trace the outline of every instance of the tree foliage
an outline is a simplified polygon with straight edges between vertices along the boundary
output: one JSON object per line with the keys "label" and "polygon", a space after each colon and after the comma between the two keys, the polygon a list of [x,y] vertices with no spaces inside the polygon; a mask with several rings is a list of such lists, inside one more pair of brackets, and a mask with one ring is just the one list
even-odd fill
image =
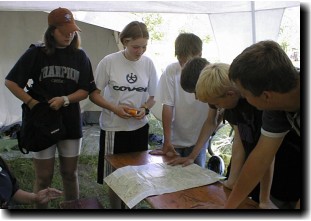
{"label": "tree foliage", "polygon": [[160,41],[163,39],[164,35],[164,33],[159,30],[159,26],[163,23],[163,17],[158,13],[143,13],[142,15],[142,19],[143,21],[146,25],[150,34],[150,40],[153,41]]}

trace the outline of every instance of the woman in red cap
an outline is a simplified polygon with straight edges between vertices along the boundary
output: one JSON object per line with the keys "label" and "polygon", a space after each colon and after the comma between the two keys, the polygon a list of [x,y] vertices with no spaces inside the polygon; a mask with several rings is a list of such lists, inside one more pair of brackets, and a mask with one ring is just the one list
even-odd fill
{"label": "woman in red cap", "polygon": [[[67,9],[63,8],[59,8],[50,12],[48,16],[48,27],[44,36],[44,43],[35,47],[30,47],[20,58],[9,73],[6,78],[5,84],[12,93],[23,102],[25,106],[31,110],[34,106],[41,102],[48,102],[51,109],[61,111],[63,122],[66,129],[66,133],[64,138],[48,148],[38,152],[33,152],[33,159],[36,177],[34,191],[36,193],[50,186],[53,178],[55,159],[55,153],[57,148],[59,158],[60,168],[60,172],[63,182],[63,189],[65,200],[73,200],[79,198],[79,189],[77,167],[82,140],[82,127],[81,114],[79,102],[88,97],[89,92],[96,89],[94,82],[93,74],[90,61],[86,54],[80,47],[80,38],[77,32],[79,28],[75,23],[72,13]],[[24,90],[30,78],[33,82],[31,89],[26,92]],[[47,203],[43,204],[37,204],[37,208],[47,208]],[[38,92],[35,88],[40,88],[46,93]]]}

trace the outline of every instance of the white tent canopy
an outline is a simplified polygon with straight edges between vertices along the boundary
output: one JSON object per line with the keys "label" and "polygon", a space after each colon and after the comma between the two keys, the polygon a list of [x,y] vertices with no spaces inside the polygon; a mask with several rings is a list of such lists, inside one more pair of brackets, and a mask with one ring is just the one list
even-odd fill
{"label": "white tent canopy", "polygon": [[[219,59],[223,62],[230,63],[235,56],[240,53],[243,49],[256,42],[268,39],[277,40],[284,10],[287,8],[300,6],[300,2],[282,1],[22,1],[18,2],[8,1],[0,1],[0,29],[13,34],[16,28],[5,16],[1,17],[4,13],[13,12],[17,13],[50,11],[58,7],[66,7],[73,11],[104,12],[128,12],[161,13],[208,14],[214,37],[217,44]],[[1,77],[0,96],[0,125],[8,125],[21,120],[20,102],[10,94],[3,84],[5,76],[27,46],[18,42],[18,38],[31,38],[35,41],[33,30],[23,30],[20,35],[11,36],[8,34],[2,36],[0,41],[0,73]],[[89,47],[88,49],[83,40],[83,45],[91,55],[99,48]],[[20,47],[14,55],[10,54],[9,47]],[[98,40],[97,43],[98,47],[104,47],[105,42]],[[92,61],[93,67],[97,66],[98,57]],[[31,20],[34,22],[33,29],[38,21]],[[42,32],[36,32],[37,36],[42,34]],[[94,37],[92,41],[99,39]],[[110,20],[106,22],[112,23]],[[5,47],[7,51],[3,50]],[[89,31],[84,33],[90,33]]]}
{"label": "white tent canopy", "polygon": [[0,2],[0,11],[50,11],[58,7],[66,7],[73,11],[90,11],[113,12],[134,12],[157,13],[164,13],[207,14],[231,13],[244,12],[250,12],[253,10],[258,11],[280,9],[291,7],[299,6],[300,3],[296,1],[255,1],[254,8],[252,8],[252,1],[13,1]]}

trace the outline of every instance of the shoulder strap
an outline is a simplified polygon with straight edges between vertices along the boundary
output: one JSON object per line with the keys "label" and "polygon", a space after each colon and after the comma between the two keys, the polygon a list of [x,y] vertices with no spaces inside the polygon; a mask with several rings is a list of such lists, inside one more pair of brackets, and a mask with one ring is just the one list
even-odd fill
{"label": "shoulder strap", "polygon": [[[47,100],[49,100],[51,96],[39,85],[37,84],[34,86],[33,84],[31,87],[27,85],[26,87],[27,89],[32,91],[37,94],[41,95]],[[40,50],[45,47],[45,44],[43,43],[34,43],[30,45],[29,48],[35,47]]]}

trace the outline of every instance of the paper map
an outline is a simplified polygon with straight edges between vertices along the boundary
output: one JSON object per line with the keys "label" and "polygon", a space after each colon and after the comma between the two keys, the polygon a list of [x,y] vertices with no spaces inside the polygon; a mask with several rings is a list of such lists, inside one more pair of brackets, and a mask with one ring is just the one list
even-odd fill
{"label": "paper map", "polygon": [[132,208],[142,200],[148,196],[157,195],[174,192],[195,187],[206,185],[216,182],[224,177],[208,169],[204,169],[195,164],[184,167],[180,165],[176,166],[171,166],[164,163],[157,163],[155,164],[150,164],[138,166],[128,166],[120,168],[115,171],[104,179],[107,184],[120,198],[130,209]]}

